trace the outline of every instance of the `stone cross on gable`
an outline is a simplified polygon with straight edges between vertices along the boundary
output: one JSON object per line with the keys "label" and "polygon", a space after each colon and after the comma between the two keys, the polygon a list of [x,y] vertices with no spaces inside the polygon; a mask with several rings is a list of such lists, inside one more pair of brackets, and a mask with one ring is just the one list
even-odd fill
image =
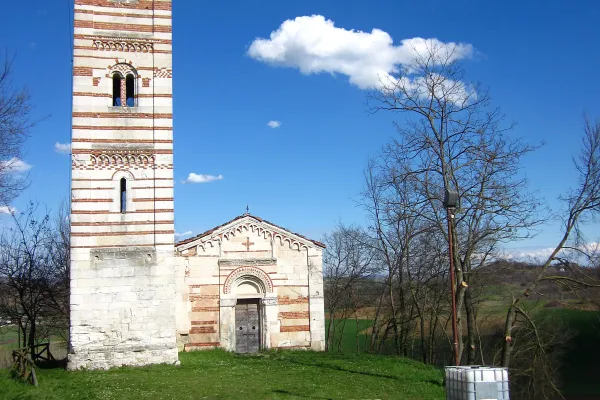
{"label": "stone cross on gable", "polygon": [[249,251],[250,246],[254,244],[252,241],[251,243],[248,236],[246,242],[245,242],[241,244],[246,247],[246,251]]}

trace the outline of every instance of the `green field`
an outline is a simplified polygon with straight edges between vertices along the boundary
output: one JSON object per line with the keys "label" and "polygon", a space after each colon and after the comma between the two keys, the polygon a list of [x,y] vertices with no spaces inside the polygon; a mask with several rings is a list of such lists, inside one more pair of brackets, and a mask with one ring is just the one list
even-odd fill
{"label": "green field", "polygon": [[275,351],[250,355],[238,355],[219,350],[206,351],[180,354],[181,366],[156,366],[141,368],[120,368],[107,371],[86,371],[68,372],[61,369],[38,369],[39,388],[34,388],[9,379],[7,370],[0,371],[4,376],[0,378],[0,398],[5,399],[194,399],[293,399],[307,398],[328,399],[443,399],[442,375],[439,370],[407,359],[386,356],[329,354],[306,351]]}
{"label": "green field", "polygon": [[[358,332],[358,340],[359,346],[358,348],[360,352],[366,352],[368,349],[368,345],[367,341],[368,337],[364,334],[364,330],[368,329],[371,325],[373,321],[366,319],[361,319],[357,320],[353,319],[347,319],[345,322],[341,338],[341,351],[345,353],[357,353],[357,347],[356,343],[357,337],[357,330]],[[326,334],[328,331],[330,319],[326,319]],[[337,343],[334,343],[333,351],[337,351]],[[338,332],[335,337],[340,337]]]}
{"label": "green field", "polygon": [[[573,335],[567,344],[568,350],[561,361],[561,389],[568,398],[579,398],[574,396],[580,396],[600,398],[600,363],[598,359],[598,347],[600,343],[600,312],[575,309],[553,308],[545,308],[546,300],[527,302],[526,306],[536,318],[549,317],[559,320],[569,329],[573,331]],[[346,321],[342,339],[342,351],[347,354],[356,353],[356,331],[361,332],[369,326],[370,320],[358,320],[358,328],[356,320],[350,319]],[[483,311],[501,321],[506,308],[506,304],[499,304],[501,299],[490,299],[491,306],[486,303]],[[359,335],[360,350],[365,352],[367,339],[363,333]],[[388,349],[384,348],[382,352],[393,353],[393,346],[391,342]]]}

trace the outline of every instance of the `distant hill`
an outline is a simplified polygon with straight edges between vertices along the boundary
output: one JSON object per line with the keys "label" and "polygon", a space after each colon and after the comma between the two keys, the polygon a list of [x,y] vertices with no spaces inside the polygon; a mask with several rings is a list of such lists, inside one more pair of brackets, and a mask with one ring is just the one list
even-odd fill
{"label": "distant hill", "polygon": [[[475,283],[479,286],[511,286],[516,290],[526,287],[536,279],[540,272],[541,265],[532,263],[508,260],[496,260],[478,268],[474,275]],[[588,290],[584,287],[559,285],[549,280],[540,282],[537,289],[537,293],[532,294],[531,299],[544,298],[550,300],[575,300],[573,299],[596,301],[598,289]],[[548,276],[564,277],[587,282],[598,284],[596,280],[600,278],[600,268],[583,267],[575,263],[566,266],[557,264],[549,267],[543,275]]]}

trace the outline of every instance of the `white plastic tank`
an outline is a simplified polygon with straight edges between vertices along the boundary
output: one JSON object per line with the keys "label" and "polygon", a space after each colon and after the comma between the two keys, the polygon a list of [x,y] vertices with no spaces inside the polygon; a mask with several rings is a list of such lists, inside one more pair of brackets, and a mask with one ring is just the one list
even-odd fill
{"label": "white plastic tank", "polygon": [[509,400],[509,391],[508,372],[506,368],[489,367],[479,366],[450,366],[445,368],[446,396],[446,400]]}

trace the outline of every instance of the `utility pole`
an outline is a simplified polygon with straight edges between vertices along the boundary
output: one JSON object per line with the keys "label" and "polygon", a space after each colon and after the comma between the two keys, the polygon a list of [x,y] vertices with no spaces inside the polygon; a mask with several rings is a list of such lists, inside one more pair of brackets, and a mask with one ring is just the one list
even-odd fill
{"label": "utility pole", "polygon": [[453,335],[454,357],[455,365],[459,365],[458,337],[457,326],[457,320],[455,279],[453,243],[454,214],[458,204],[458,192],[446,188],[444,200],[444,205],[447,211],[448,237],[449,249],[450,281],[452,305],[452,323]]}

